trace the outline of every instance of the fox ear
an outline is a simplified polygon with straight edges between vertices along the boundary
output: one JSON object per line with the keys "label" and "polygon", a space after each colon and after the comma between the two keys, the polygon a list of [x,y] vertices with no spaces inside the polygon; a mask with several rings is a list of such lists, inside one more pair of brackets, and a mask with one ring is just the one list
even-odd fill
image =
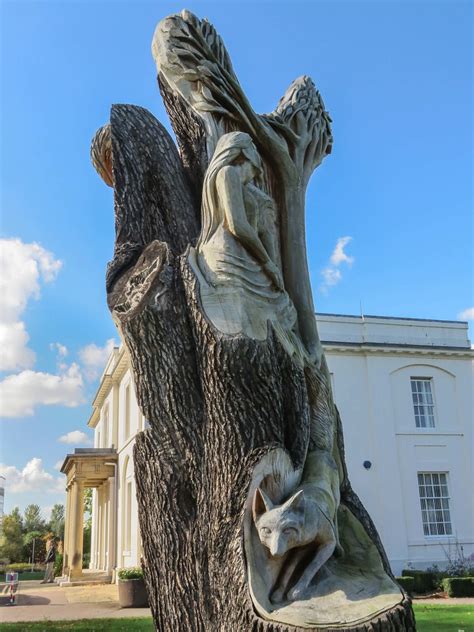
{"label": "fox ear", "polygon": [[253,504],[253,517],[255,521],[264,513],[272,509],[273,507],[273,503],[261,488],[257,488],[254,495]]}
{"label": "fox ear", "polygon": [[284,504],[285,509],[290,509],[294,511],[300,511],[300,512],[304,511],[305,503],[305,499],[303,490],[299,490],[299,491],[289,498]]}

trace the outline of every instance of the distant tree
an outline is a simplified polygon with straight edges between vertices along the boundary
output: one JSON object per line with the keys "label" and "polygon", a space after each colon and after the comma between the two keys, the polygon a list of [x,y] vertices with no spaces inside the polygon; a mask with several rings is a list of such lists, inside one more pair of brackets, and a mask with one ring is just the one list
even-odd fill
{"label": "distant tree", "polygon": [[2,522],[0,538],[0,559],[6,559],[11,562],[18,562],[22,561],[23,553],[23,527],[22,518],[18,507],[15,507],[11,513],[4,516]]}
{"label": "distant tree", "polygon": [[84,567],[88,566],[90,561],[91,543],[92,515],[92,488],[85,488],[84,493],[84,518],[83,541],[83,561]]}
{"label": "distant tree", "polygon": [[31,504],[26,507],[24,513],[23,528],[25,534],[31,532],[35,531],[39,531],[44,532],[45,528],[45,522],[41,514],[41,510],[39,505],[35,504]]}
{"label": "distant tree", "polygon": [[42,531],[31,531],[25,534],[23,538],[23,561],[38,563],[44,562],[46,555],[46,543],[44,530]]}
{"label": "distant tree", "polygon": [[62,540],[64,539],[65,515],[65,510],[64,505],[60,504],[55,504],[52,509],[51,514],[49,525],[49,530]]}

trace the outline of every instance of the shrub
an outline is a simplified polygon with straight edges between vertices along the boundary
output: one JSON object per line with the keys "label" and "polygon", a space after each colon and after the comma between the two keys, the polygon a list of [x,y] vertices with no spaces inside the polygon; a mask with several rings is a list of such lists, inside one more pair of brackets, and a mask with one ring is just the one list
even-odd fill
{"label": "shrub", "polygon": [[398,583],[404,590],[409,596],[413,593],[414,583],[415,582],[414,577],[410,576],[404,576],[400,577],[395,578]]}
{"label": "shrub", "polygon": [[426,571],[417,570],[409,569],[405,569],[401,572],[403,577],[412,577],[414,580],[413,591],[420,594],[432,591],[436,585],[436,574],[432,572]]}
{"label": "shrub", "polygon": [[[11,572],[24,573],[31,572],[32,568],[31,563],[13,563],[5,566],[5,572]],[[44,572],[44,567],[35,564],[33,568],[33,572]]]}
{"label": "shrub", "polygon": [[63,555],[61,554],[57,554],[54,566],[54,577],[58,577],[62,575],[63,563]]}
{"label": "shrub", "polygon": [[138,579],[143,579],[143,570],[139,567],[132,567],[128,568],[123,568],[118,570],[118,578],[123,581],[127,580]]}
{"label": "shrub", "polygon": [[443,588],[449,597],[474,597],[474,577],[454,577],[452,578],[445,578],[442,583]]}

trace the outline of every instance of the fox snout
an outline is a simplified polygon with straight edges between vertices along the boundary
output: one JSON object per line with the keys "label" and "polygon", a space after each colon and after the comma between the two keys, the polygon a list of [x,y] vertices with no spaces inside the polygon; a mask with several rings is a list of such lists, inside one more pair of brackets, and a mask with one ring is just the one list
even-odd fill
{"label": "fox snout", "polygon": [[282,557],[287,551],[285,544],[280,537],[276,536],[271,539],[269,549],[272,557]]}

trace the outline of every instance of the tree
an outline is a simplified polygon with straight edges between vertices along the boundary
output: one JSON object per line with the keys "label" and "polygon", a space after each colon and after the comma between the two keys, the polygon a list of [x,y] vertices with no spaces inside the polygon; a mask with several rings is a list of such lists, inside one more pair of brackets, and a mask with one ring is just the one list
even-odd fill
{"label": "tree", "polygon": [[23,522],[24,532],[27,533],[35,531],[43,532],[46,526],[45,522],[41,514],[41,510],[39,505],[35,504],[30,504],[25,508],[24,513],[24,518]]}
{"label": "tree", "polygon": [[23,545],[23,528],[21,515],[18,507],[15,507],[10,514],[4,516],[2,522],[0,540],[0,559],[5,559],[12,563],[22,561]]}
{"label": "tree", "polygon": [[30,531],[24,535],[23,540],[24,544],[23,553],[23,560],[34,563],[40,563],[44,562],[46,555],[46,540],[44,531],[34,530],[35,531]]}
{"label": "tree", "polygon": [[[307,266],[304,228],[306,187],[313,171],[332,150],[330,118],[312,81],[304,76],[293,83],[270,115],[255,114],[236,77],[224,44],[211,24],[187,12],[167,18],[158,25],[153,46],[159,69],[159,86],[175,132],[180,153],[162,125],[147,111],[135,106],[112,106],[110,125],[99,130],[92,144],[92,161],[107,184],[114,186],[116,235],[114,257],[106,272],[107,302],[129,352],[140,408],[152,427],[137,436],[134,455],[145,577],[156,628],[161,631],[257,630],[261,632],[294,632],[302,628],[284,619],[256,595],[254,551],[258,551],[265,569],[276,569],[276,577],[286,574],[285,561],[270,560],[259,543],[250,508],[258,484],[268,483],[281,495],[303,479],[310,457],[320,464],[327,461],[338,475],[336,519],[326,517],[345,551],[344,561],[329,560],[335,588],[348,579],[343,568],[351,567],[352,578],[363,568],[363,587],[373,579],[388,587],[395,600],[383,613],[374,609],[363,623],[347,624],[346,632],[414,631],[414,620],[409,601],[396,587],[377,530],[350,485],[345,464],[341,421],[333,400],[329,374],[318,335]],[[223,243],[238,242],[243,279],[254,270],[263,292],[285,301],[292,327],[270,319],[266,337],[225,329],[229,323],[223,318],[219,327],[211,316],[221,303],[215,299],[207,312],[205,299],[217,288],[198,270],[203,240],[200,208],[223,213],[235,198],[243,206],[244,189],[237,172],[259,181],[253,194],[265,201],[282,259],[275,263],[260,242],[256,226],[230,215],[219,225],[227,236]],[[233,146],[225,144],[234,130],[246,147],[229,168],[222,169],[220,183],[209,189],[216,154],[231,155]],[[231,296],[236,311],[251,320],[255,315],[246,308],[245,281]],[[216,203],[211,196],[220,185],[225,202]],[[248,259],[245,243],[253,254]]]}
{"label": "tree", "polygon": [[90,562],[91,544],[92,518],[92,488],[89,487],[84,489],[84,502],[83,500],[84,511],[83,544],[83,562],[84,566],[88,566]]}
{"label": "tree", "polygon": [[62,540],[64,539],[65,513],[64,505],[60,504],[55,504],[52,509],[49,524],[49,528],[51,532]]}

